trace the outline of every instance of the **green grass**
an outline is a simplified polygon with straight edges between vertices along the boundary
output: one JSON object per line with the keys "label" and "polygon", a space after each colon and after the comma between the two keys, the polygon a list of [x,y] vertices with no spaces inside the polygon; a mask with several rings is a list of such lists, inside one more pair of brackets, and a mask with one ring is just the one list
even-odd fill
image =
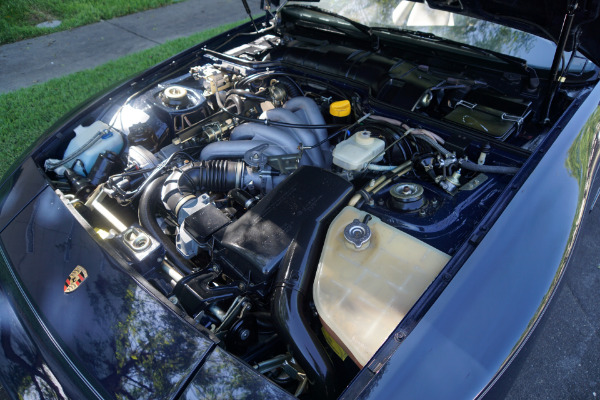
{"label": "green grass", "polygon": [[239,21],[201,32],[185,38],[176,39],[150,49],[126,56],[92,69],[75,73],[27,88],[0,95],[0,177],[16,158],[22,153],[44,132],[63,115],[85,100],[97,93],[103,91],[127,77],[138,73],[177,53],[245,22]]}
{"label": "green grass", "polygon": [[[180,0],[1,0],[0,5],[0,44],[8,43],[32,37],[44,35],[53,32],[65,30],[100,21],[178,2]],[[62,21],[61,25],[55,28],[37,28],[36,25],[42,22],[56,20]]]}

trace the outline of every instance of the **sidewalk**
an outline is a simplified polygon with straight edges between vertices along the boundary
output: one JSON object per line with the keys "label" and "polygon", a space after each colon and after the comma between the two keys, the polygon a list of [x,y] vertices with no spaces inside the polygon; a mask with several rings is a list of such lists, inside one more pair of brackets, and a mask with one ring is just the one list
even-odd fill
{"label": "sidewalk", "polygon": [[[188,36],[200,31],[248,18],[240,0],[188,0],[183,2],[73,29],[69,31],[59,32],[6,45],[0,46],[0,94],[47,81],[51,79],[86,69],[92,68],[131,53],[143,50],[176,38]],[[249,0],[249,4],[254,16],[260,13],[260,0]]]}

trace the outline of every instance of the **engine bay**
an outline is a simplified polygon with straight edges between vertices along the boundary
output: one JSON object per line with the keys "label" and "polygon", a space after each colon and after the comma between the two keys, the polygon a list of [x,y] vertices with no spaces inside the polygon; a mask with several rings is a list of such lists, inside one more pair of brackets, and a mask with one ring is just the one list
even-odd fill
{"label": "engine bay", "polygon": [[[540,107],[544,84],[533,69],[508,65],[506,73],[466,58],[451,62],[442,53],[386,43],[376,51],[353,39],[315,40],[306,32],[314,27],[295,23],[293,11],[285,23],[225,40],[214,49],[202,48],[131,87],[57,135],[34,156],[57,191],[88,224],[104,245],[114,250],[152,286],[227,350],[297,397],[334,397],[364,367],[460,248],[472,238],[472,233],[544,137]],[[557,94],[552,115],[562,115],[572,97],[566,92]]]}

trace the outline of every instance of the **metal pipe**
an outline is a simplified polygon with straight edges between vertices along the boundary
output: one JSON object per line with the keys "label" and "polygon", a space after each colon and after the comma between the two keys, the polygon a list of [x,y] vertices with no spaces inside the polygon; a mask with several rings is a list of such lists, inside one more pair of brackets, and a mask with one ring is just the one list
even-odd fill
{"label": "metal pipe", "polygon": [[[368,193],[376,193],[392,181],[395,177],[404,175],[412,169],[412,161],[407,161],[392,170],[387,174],[382,175],[378,179],[367,184],[362,190]],[[362,197],[360,193],[356,193],[349,201],[348,206],[355,206]]]}
{"label": "metal pipe", "polygon": [[164,233],[156,220],[157,207],[160,205],[160,190],[165,181],[168,176],[162,176],[151,182],[145,189],[140,199],[138,207],[138,217],[140,224],[152,237],[163,245],[170,261],[184,274],[190,274],[194,267],[185,259],[181,255],[170,237]]}

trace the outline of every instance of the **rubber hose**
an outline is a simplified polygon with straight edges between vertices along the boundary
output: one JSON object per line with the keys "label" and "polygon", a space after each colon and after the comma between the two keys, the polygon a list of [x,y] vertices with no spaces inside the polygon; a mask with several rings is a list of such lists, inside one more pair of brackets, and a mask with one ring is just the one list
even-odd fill
{"label": "rubber hose", "polygon": [[228,107],[229,102],[233,103],[235,105],[236,109],[236,114],[243,115],[245,110],[243,104],[242,99],[238,96],[234,94],[231,94],[226,97],[225,104],[225,106]]}
{"label": "rubber hose", "polygon": [[485,173],[497,173],[502,174],[513,175],[520,171],[518,167],[501,166],[489,165],[482,165],[472,162],[468,160],[459,160],[458,163],[461,167],[473,171]]}
{"label": "rubber hose", "polygon": [[166,180],[161,191],[161,198],[166,209],[178,214],[179,209],[187,200],[195,197],[195,193],[202,189],[210,191],[223,192],[227,192],[232,189],[239,186],[245,171],[245,166],[243,162],[230,161],[226,160],[212,160],[206,161],[195,162],[187,164],[171,173]]}
{"label": "rubber hose", "polygon": [[154,239],[163,244],[167,255],[169,259],[176,268],[179,269],[182,275],[188,275],[192,273],[192,267],[188,261],[181,256],[174,243],[170,237],[164,233],[158,224],[155,217],[158,205],[162,204],[160,200],[160,189],[168,177],[165,175],[154,180],[146,187],[140,199],[138,209],[138,216],[140,224]]}
{"label": "rubber hose", "polygon": [[285,77],[281,77],[280,76],[279,81],[285,88],[289,99],[297,97],[302,96],[299,89],[297,88],[295,84],[293,84],[289,78]]}
{"label": "rubber hose", "polygon": [[443,155],[444,157],[449,158],[452,154],[452,153],[430,137],[426,135],[422,134],[412,134],[413,136],[418,138],[426,142],[435,149]]}
{"label": "rubber hose", "polygon": [[272,315],[275,326],[281,337],[290,347],[293,355],[298,363],[304,370],[311,385],[320,398],[327,399],[334,399],[338,394],[335,375],[332,363],[326,351],[311,328],[308,313],[307,300],[316,269],[321,248],[315,245],[316,241],[312,230],[300,229],[282,261],[274,286],[272,302]]}
{"label": "rubber hose", "polygon": [[241,89],[232,89],[228,91],[228,96],[231,95],[237,95],[249,99],[261,101],[266,101],[267,99],[267,95],[264,96],[253,93],[252,92]]}

